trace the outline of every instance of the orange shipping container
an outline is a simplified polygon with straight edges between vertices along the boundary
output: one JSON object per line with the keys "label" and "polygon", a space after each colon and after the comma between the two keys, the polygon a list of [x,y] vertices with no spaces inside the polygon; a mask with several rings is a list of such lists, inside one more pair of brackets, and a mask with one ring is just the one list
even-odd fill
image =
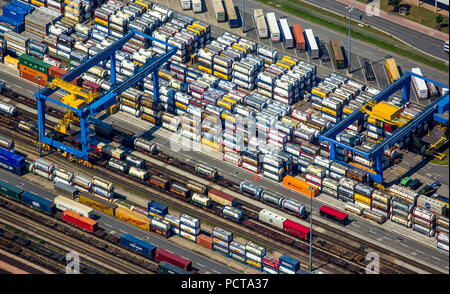
{"label": "orange shipping container", "polygon": [[39,83],[42,87],[46,87],[47,86],[47,82],[42,79],[40,81],[34,76],[25,72],[21,71],[19,71],[20,77],[36,84],[38,84]]}
{"label": "orange shipping container", "polygon": [[54,77],[61,77],[67,73],[67,71],[56,66],[53,66],[53,65],[48,68],[48,75]]}
{"label": "orange shipping container", "polygon": [[137,226],[148,231],[150,230],[150,219],[138,213],[129,210],[120,206],[119,205],[116,209],[115,213],[115,217]]}
{"label": "orange shipping container", "polygon": [[[290,188],[300,192],[309,196],[315,197],[319,194],[319,190],[315,187],[304,181],[300,179],[288,175],[283,178],[283,185]],[[309,190],[310,186],[312,190]]]}
{"label": "orange shipping container", "polygon": [[46,84],[48,81],[48,76],[45,74],[35,70],[29,67],[25,66],[21,64],[19,64],[19,70],[20,72],[24,72],[36,78],[37,79],[38,75],[40,78],[42,82],[43,80]]}
{"label": "orange shipping container", "polygon": [[196,243],[199,244],[201,246],[209,249],[212,250],[212,237],[207,236],[204,234],[200,234],[197,236]]}

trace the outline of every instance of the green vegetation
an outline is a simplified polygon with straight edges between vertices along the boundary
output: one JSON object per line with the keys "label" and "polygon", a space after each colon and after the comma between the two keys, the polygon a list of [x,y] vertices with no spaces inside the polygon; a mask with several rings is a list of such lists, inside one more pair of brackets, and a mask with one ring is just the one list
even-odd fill
{"label": "green vegetation", "polygon": [[[352,21],[352,38],[372,44],[378,47],[392,52],[418,62],[428,65],[445,72],[449,72],[449,67],[442,62],[434,58],[428,56],[419,51],[376,29],[366,26],[360,27],[358,22]],[[305,20],[313,22],[330,29],[344,34],[348,34],[348,19],[339,15],[296,0],[259,0],[259,1],[276,8],[297,16]]]}
{"label": "green vegetation", "polygon": [[440,165],[449,165],[449,147],[447,147],[444,152],[441,152],[447,156],[441,160],[437,159],[438,158],[433,158],[430,162],[430,163]]}

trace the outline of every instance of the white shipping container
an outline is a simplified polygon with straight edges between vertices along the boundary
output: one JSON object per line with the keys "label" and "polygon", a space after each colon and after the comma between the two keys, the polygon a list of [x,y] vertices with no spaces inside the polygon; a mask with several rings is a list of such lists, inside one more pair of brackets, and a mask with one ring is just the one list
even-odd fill
{"label": "white shipping container", "polygon": [[276,17],[274,12],[271,12],[266,14],[267,21],[269,29],[271,41],[274,42],[280,42],[281,40],[280,31]]}
{"label": "white shipping container", "polygon": [[85,217],[92,218],[93,216],[93,209],[76,201],[67,198],[62,196],[57,196],[54,200],[57,209],[64,211],[66,210],[70,210],[75,212]]}

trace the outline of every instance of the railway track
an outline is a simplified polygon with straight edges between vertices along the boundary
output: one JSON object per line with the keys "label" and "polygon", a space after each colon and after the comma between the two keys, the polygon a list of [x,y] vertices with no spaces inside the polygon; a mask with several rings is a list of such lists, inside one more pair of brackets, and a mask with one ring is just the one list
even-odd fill
{"label": "railway track", "polygon": [[[346,245],[345,243],[333,241],[331,237],[325,234],[322,236],[317,236],[323,238],[322,240],[316,240],[315,243],[318,250],[322,246],[328,249],[329,253],[339,252],[339,257],[345,259],[345,256],[351,256],[353,257],[346,262],[351,262],[356,258],[360,264],[363,260],[358,255],[347,253],[350,252],[357,252],[361,255],[368,252],[368,251],[361,250],[361,246],[357,247]],[[372,248],[376,247],[377,252],[379,252],[387,256],[385,259],[386,273],[393,273],[410,272],[406,269],[402,269],[398,266],[388,261],[393,258],[397,258],[407,263],[410,261],[403,257],[392,253],[385,249],[379,247],[373,246],[368,242],[352,236],[348,236],[351,241],[359,243],[366,248]],[[160,153],[156,155],[150,154],[145,154],[157,160],[159,160],[172,165],[190,173],[195,173],[193,166],[180,161]],[[238,185],[224,178],[220,178],[217,183],[229,189],[242,194],[239,190]],[[161,174],[167,176],[167,171],[162,168],[147,162],[147,166],[150,173],[155,174]],[[253,220],[257,219],[255,213],[256,209],[247,203],[240,201],[243,208],[250,207],[248,215]],[[315,226],[320,226],[325,230],[329,230],[337,235],[340,231],[316,221]],[[172,172],[168,177],[173,180],[176,180],[182,182],[186,182],[187,178],[181,175],[174,175]],[[267,205],[270,205],[277,209],[281,209],[277,206],[273,205],[269,203],[263,202]],[[433,272],[437,272],[432,269],[426,268],[427,271]],[[330,244],[334,243],[333,249],[330,249]],[[115,181],[121,181],[117,177]],[[361,272],[361,267],[360,269],[356,272]],[[164,199],[166,202],[170,200]],[[147,186],[153,187],[152,186],[147,184]]]}
{"label": "railway track", "polygon": [[106,234],[103,232],[96,233],[100,236],[93,235],[68,225],[60,220],[36,211],[24,205],[18,203],[14,203],[7,199],[0,197],[0,220],[10,226],[15,226],[29,230],[29,233],[56,246],[64,247],[63,250],[70,252],[78,252],[82,258],[103,268],[108,272],[115,273],[132,273],[136,274],[145,273],[152,273],[156,272],[156,263],[152,261],[143,259],[141,256],[132,253],[111,242],[106,241]]}

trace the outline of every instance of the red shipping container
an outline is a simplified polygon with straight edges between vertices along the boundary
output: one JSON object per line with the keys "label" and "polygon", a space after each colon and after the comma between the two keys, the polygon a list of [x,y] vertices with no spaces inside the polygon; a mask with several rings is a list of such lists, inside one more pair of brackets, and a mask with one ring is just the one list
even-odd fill
{"label": "red shipping container", "polygon": [[290,220],[287,220],[283,222],[283,230],[299,237],[303,239],[310,240],[308,239],[310,231],[310,229],[309,228],[299,224]]}
{"label": "red shipping container", "polygon": [[82,84],[83,88],[88,89],[90,88],[92,90],[90,91],[97,92],[101,90],[101,89],[100,85],[86,80],[87,81],[83,81]]}
{"label": "red shipping container", "polygon": [[206,234],[200,234],[197,236],[196,243],[199,244],[201,246],[209,249],[212,250],[212,246],[213,238],[205,235]]}
{"label": "red shipping container", "polygon": [[173,253],[172,253],[160,248],[157,248],[155,252],[155,260],[158,261],[164,261],[188,271],[192,270],[192,264],[191,260],[184,258]]}
{"label": "red shipping container", "polygon": [[279,261],[268,255],[267,255],[262,259],[262,263],[265,265],[275,269],[278,270],[279,265]]}
{"label": "red shipping container", "polygon": [[384,130],[390,133],[393,133],[391,132],[395,131],[396,127],[395,125],[387,124],[389,123],[384,123]]}
{"label": "red shipping container", "polygon": [[70,210],[65,210],[62,214],[62,218],[63,220],[87,231],[92,232],[96,231],[98,227],[98,222],[88,218],[80,215],[77,213]]}
{"label": "red shipping container", "polygon": [[59,78],[63,76],[67,73],[67,71],[56,66],[53,66],[53,65],[48,68],[48,72],[49,76],[54,77],[59,77]]}
{"label": "red shipping container", "polygon": [[34,76],[25,72],[21,71],[19,71],[20,75],[20,77],[36,84],[40,83],[40,86],[45,87],[47,86],[47,82],[45,80],[41,79],[40,81]]}
{"label": "red shipping container", "polygon": [[300,24],[294,24],[293,27],[293,35],[296,43],[296,48],[300,50],[306,50],[306,46],[305,39],[303,33],[302,28]]}

